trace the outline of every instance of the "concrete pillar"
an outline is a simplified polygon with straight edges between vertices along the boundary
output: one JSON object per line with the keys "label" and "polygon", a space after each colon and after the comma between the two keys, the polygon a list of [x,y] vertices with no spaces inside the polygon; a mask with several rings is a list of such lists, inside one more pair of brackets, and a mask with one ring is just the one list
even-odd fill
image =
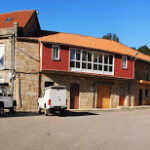
{"label": "concrete pillar", "polygon": [[20,75],[16,76],[16,80],[15,84],[16,82],[15,89],[15,97],[17,102],[17,106],[18,108],[22,108],[22,104],[21,95],[20,91],[21,93],[20,84],[20,76],[18,76]]}
{"label": "concrete pillar", "polygon": [[133,81],[130,81],[129,89],[130,93],[130,106],[134,106],[135,104],[135,102],[136,98],[135,100],[136,94],[135,96],[136,92],[136,80],[131,80]]}

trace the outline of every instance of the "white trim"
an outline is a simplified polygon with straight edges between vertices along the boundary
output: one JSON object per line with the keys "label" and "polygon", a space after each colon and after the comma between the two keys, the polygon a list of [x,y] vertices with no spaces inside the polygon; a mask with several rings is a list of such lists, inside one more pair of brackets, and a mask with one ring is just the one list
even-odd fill
{"label": "white trim", "polygon": [[[52,45],[52,60],[54,60],[59,61],[60,59],[60,46],[56,45]],[[53,48],[56,47],[58,48],[58,58],[54,58],[53,52]]]}
{"label": "white trim", "polygon": [[[122,62],[121,63],[122,69],[127,69],[128,67],[128,60],[127,56],[122,56]],[[126,66],[123,66],[123,58],[127,59],[126,60]]]}

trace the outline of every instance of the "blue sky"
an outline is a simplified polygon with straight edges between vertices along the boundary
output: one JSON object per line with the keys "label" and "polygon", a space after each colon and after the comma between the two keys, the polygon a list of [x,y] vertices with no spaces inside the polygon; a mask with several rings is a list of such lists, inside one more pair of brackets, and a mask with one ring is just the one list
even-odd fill
{"label": "blue sky", "polygon": [[130,46],[138,48],[143,45],[150,47],[150,0],[26,0],[22,1],[18,0],[6,0],[0,2],[0,13],[11,12],[11,11],[36,9],[39,13],[38,17],[42,29],[56,31],[71,33],[80,34],[97,37],[101,37],[105,34],[110,33],[115,33],[120,37],[120,42],[130,47]]}

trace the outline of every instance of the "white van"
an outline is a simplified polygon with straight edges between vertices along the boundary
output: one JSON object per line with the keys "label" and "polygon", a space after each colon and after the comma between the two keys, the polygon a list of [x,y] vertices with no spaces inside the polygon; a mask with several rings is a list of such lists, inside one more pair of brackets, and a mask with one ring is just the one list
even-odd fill
{"label": "white van", "polygon": [[38,112],[40,113],[43,108],[46,116],[50,112],[55,111],[59,111],[61,116],[64,112],[64,111],[67,107],[66,91],[66,88],[63,86],[53,86],[45,88],[43,96],[38,99]]}
{"label": "white van", "polygon": [[0,87],[0,116],[3,115],[4,115],[4,109],[8,109],[10,112],[15,113],[16,111],[16,107],[17,105],[16,100],[14,100],[12,95],[9,89],[5,87],[1,88],[3,87]]}

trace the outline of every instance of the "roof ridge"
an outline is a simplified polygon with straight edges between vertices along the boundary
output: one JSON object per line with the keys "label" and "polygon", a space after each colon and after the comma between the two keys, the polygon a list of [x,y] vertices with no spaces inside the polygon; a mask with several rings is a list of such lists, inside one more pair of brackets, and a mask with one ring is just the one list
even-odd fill
{"label": "roof ridge", "polygon": [[33,9],[31,10],[19,10],[11,12],[4,13],[0,13],[0,15],[9,14],[17,12],[29,11],[33,11],[33,12],[37,10]]}

